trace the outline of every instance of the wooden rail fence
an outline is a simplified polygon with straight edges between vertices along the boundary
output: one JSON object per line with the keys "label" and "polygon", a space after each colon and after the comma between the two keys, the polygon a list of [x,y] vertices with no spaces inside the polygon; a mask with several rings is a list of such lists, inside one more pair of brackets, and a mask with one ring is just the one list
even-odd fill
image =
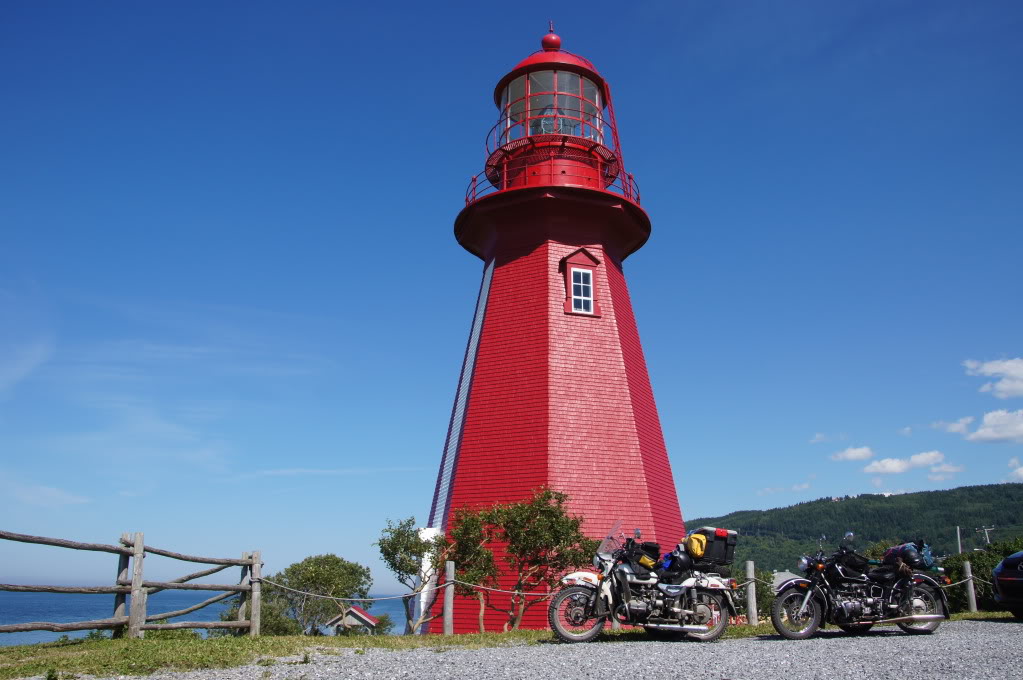
{"label": "wooden rail fence", "polygon": [[[142,638],[147,630],[200,628],[248,629],[249,635],[254,637],[260,634],[261,586],[261,555],[259,551],[243,553],[241,558],[218,558],[186,555],[145,545],[143,533],[122,534],[119,545],[89,543],[20,534],[0,530],[0,539],[74,549],[112,553],[118,555],[117,575],[113,586],[78,587],[66,586],[0,584],[2,591],[86,594],[114,594],[113,614],[110,618],[68,623],[33,622],[0,626],[0,633],[39,630],[58,632],[112,628],[114,637]],[[217,565],[167,582],[146,581],[144,577],[144,563],[146,553],[189,562]],[[150,594],[170,589],[223,592],[188,608],[153,614],[147,614],[147,599]],[[172,623],[154,623],[188,614],[237,594],[240,598],[237,621],[187,621]],[[238,584],[197,584],[190,581],[219,572],[233,566],[241,567],[241,576]],[[126,613],[127,595],[131,603]]]}

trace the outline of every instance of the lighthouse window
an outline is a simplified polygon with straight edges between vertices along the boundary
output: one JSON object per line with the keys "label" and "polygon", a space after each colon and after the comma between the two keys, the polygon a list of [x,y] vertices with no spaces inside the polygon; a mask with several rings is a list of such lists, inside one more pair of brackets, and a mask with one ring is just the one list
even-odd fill
{"label": "lighthouse window", "polygon": [[572,268],[571,272],[572,278],[572,311],[590,314],[593,310],[592,273],[590,270]]}

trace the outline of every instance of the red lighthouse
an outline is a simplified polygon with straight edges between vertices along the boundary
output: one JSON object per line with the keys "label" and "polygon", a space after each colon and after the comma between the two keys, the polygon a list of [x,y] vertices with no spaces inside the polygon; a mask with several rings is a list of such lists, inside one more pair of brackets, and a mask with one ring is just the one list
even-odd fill
{"label": "red lighthouse", "polygon": [[[542,39],[542,50],[528,56],[498,82],[493,96],[500,115],[488,137],[485,169],[472,179],[453,230],[460,245],[484,262],[482,281],[440,467],[429,525],[444,531],[455,508],[527,499],[541,485],[569,494],[571,512],[585,516],[585,533],[598,538],[619,518],[627,528],[640,527],[645,538],[670,546],[682,538],[684,526],[622,265],[624,260],[646,242],[651,230],[634,178],[624,168],[609,86],[589,60],[561,49],[561,39],[552,32]],[[475,631],[475,604],[455,607],[457,632]],[[524,625],[546,626],[542,607]]]}

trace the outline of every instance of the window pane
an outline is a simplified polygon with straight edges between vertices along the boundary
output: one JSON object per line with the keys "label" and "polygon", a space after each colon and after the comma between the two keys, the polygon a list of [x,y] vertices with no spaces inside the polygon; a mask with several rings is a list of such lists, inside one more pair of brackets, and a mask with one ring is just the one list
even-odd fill
{"label": "window pane", "polygon": [[597,86],[591,80],[584,78],[582,80],[583,97],[592,102],[599,104]]}
{"label": "window pane", "polygon": [[561,71],[557,73],[558,78],[557,89],[560,92],[578,94],[580,90],[580,78],[577,74],[565,71]]}
{"label": "window pane", "polygon": [[575,283],[580,283],[581,281],[581,274],[583,273],[578,270],[573,270],[572,275],[574,284]]}
{"label": "window pane", "polygon": [[583,301],[577,298],[573,300],[573,310],[576,311],[582,311]]}
{"label": "window pane", "polygon": [[591,272],[587,271],[580,271],[584,284],[585,282],[588,286],[591,282]]}
{"label": "window pane", "polygon": [[591,301],[589,300],[583,300],[582,303],[583,307],[583,311],[587,312],[591,312]]}
{"label": "window pane", "polygon": [[540,71],[529,74],[529,78],[530,94],[537,93],[554,91],[554,71]]}
{"label": "window pane", "polygon": [[525,76],[520,76],[512,81],[508,86],[509,95],[508,100],[512,102],[525,96]]}
{"label": "window pane", "polygon": [[579,284],[573,284],[573,296],[576,297],[581,297],[582,295],[582,286]]}

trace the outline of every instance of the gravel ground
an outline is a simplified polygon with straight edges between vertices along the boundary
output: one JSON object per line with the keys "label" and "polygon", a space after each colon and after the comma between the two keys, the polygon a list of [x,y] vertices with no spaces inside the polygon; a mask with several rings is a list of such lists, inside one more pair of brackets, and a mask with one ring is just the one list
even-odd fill
{"label": "gravel ground", "polygon": [[398,678],[425,680],[513,678],[570,680],[578,678],[647,680],[687,678],[741,680],[803,680],[807,678],[923,680],[949,678],[960,680],[1023,678],[1023,625],[1012,620],[980,622],[970,621],[944,622],[937,632],[928,636],[909,636],[895,628],[878,630],[856,638],[829,628],[810,640],[790,641],[774,636],[720,641],[715,643],[679,642],[597,642],[586,644],[549,644],[473,650],[433,650],[391,651],[370,648],[361,653],[351,649],[329,654],[312,653],[308,664],[298,663],[299,658],[282,659],[270,666],[252,665],[237,668],[148,675],[151,680],[315,680],[346,678],[372,680]]}

